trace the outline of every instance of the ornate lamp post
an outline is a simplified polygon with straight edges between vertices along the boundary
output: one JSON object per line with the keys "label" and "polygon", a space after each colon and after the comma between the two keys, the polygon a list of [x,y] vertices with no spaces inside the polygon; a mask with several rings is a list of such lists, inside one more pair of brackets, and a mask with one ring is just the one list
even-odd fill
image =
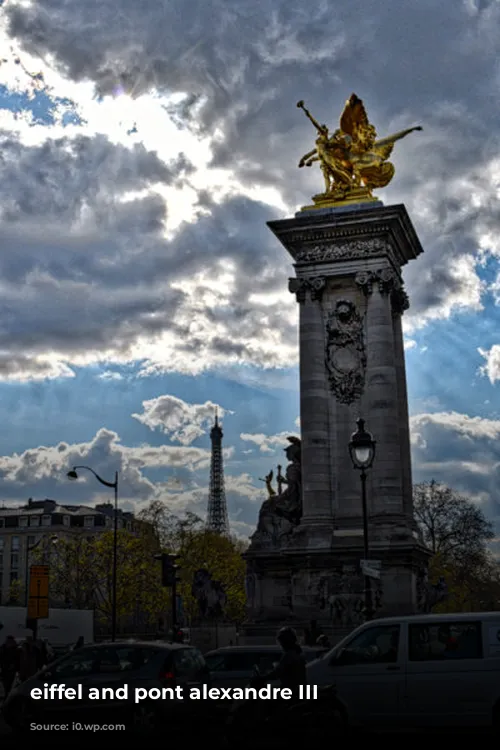
{"label": "ornate lamp post", "polygon": [[111,639],[114,643],[116,639],[117,609],[117,543],[118,521],[118,472],[115,472],[115,482],[109,482],[101,478],[91,467],[78,465],[73,467],[73,469],[67,473],[68,478],[74,480],[78,479],[77,469],[84,469],[90,471],[101,484],[114,489],[114,523],[113,546],[113,559],[112,582],[112,630]]}
{"label": "ornate lamp post", "polygon": [[[354,467],[360,471],[362,498],[363,528],[364,557],[365,561],[369,561],[368,521],[366,483],[367,475],[366,471],[371,468],[374,459],[376,444],[371,433],[365,431],[365,420],[359,418],[356,423],[358,430],[352,434],[349,444],[349,452]],[[367,620],[372,619],[374,613],[372,597],[371,580],[369,576],[365,574],[365,615]]]}

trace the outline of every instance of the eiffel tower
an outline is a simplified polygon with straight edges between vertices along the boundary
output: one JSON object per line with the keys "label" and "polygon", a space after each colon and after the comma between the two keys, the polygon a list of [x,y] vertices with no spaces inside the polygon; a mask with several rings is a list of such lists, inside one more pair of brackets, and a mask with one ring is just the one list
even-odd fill
{"label": "eiffel tower", "polygon": [[212,446],[211,451],[211,460],[209,494],[206,526],[208,530],[223,535],[229,535],[229,525],[225,493],[222,448],[222,441],[223,433],[218,421],[218,415],[216,409],[215,418],[215,423],[210,433],[210,437]]}

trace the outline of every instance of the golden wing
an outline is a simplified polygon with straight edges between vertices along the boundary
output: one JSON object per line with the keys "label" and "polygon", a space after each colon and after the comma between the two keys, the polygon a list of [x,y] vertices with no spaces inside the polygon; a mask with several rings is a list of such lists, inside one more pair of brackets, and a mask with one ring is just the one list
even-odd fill
{"label": "golden wing", "polygon": [[343,132],[348,134],[355,140],[357,132],[360,128],[366,127],[370,124],[362,101],[353,93],[346,104],[340,119],[340,127]]}

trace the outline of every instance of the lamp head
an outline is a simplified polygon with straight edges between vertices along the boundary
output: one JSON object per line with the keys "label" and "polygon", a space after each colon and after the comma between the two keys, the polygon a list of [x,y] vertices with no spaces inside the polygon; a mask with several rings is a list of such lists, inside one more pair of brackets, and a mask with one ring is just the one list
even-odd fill
{"label": "lamp head", "polygon": [[72,480],[74,480],[78,479],[78,475],[76,471],[74,469],[68,472],[67,473],[67,477]]}
{"label": "lamp head", "polygon": [[374,459],[376,444],[371,433],[365,430],[365,421],[360,418],[356,422],[358,429],[352,434],[349,446],[349,451],[354,467],[358,469],[366,469],[371,467]]}

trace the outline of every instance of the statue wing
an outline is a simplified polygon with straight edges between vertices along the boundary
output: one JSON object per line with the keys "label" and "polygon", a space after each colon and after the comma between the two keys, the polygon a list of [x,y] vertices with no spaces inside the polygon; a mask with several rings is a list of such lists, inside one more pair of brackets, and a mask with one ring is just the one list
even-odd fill
{"label": "statue wing", "polygon": [[369,125],[370,124],[362,101],[353,93],[346,104],[340,119],[340,127],[343,132],[349,134],[355,141],[358,130]]}

